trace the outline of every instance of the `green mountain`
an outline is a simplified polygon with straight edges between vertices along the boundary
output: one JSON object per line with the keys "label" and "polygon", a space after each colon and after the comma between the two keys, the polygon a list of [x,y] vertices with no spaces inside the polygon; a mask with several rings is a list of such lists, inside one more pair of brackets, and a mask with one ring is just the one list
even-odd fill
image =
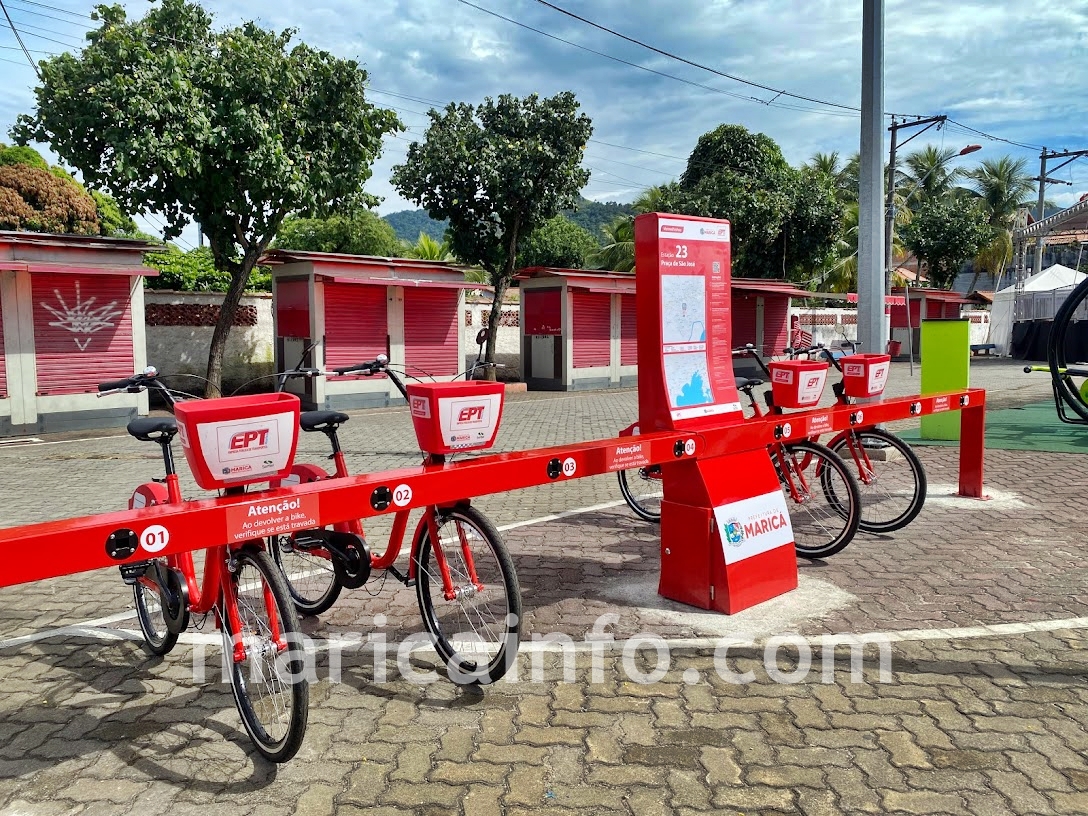
{"label": "green mountain", "polygon": [[421,232],[441,243],[447,226],[447,222],[432,220],[423,209],[399,211],[389,214],[383,217],[393,228],[398,238],[414,244]]}
{"label": "green mountain", "polygon": [[[562,211],[561,214],[588,231],[599,241],[603,238],[600,228],[620,216],[632,216],[636,213],[630,205],[613,202],[596,202],[581,198],[576,208]],[[448,222],[432,220],[423,209],[393,212],[383,217],[393,228],[398,238],[414,243],[421,231],[441,243]]]}
{"label": "green mountain", "polygon": [[619,216],[634,216],[635,212],[631,205],[614,202],[595,202],[582,198],[575,210],[564,210],[561,214],[588,231],[600,242],[603,238],[601,227],[609,223]]}

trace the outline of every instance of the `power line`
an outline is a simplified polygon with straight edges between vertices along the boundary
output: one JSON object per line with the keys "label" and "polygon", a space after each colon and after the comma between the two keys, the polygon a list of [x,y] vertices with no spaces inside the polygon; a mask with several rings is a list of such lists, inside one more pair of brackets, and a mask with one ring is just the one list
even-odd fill
{"label": "power line", "polygon": [[[846,105],[797,94],[749,80],[724,72],[656,47],[595,22],[562,8],[546,0],[535,0],[540,4],[592,27],[605,32],[658,54],[685,64],[746,85],[775,93],[776,97],[785,96],[817,104],[856,112],[860,114],[860,107]],[[756,100],[768,105],[770,101]]]}
{"label": "power line", "polygon": [[94,19],[89,15],[54,6],[37,2],[34,0],[15,0],[21,4],[39,7],[80,18]]}
{"label": "power line", "polygon": [[1036,150],[1041,150],[1046,149],[1042,146],[1023,143],[1007,139],[987,133],[963,124],[954,119],[948,118],[946,123],[963,131],[971,133],[991,140],[1002,142],[1027,149]]}
{"label": "power line", "polygon": [[575,43],[473,3],[468,0],[456,0],[462,4],[504,21],[565,44],[624,65],[708,91],[745,101],[750,101],[770,106],[834,116],[855,116],[855,114],[815,109],[764,100],[720,89],[660,71]]}
{"label": "power line", "polygon": [[[42,13],[29,8],[21,8],[20,5],[24,0],[8,0],[9,4],[12,4],[12,10],[22,14],[26,14],[52,20],[70,25],[87,28],[86,24],[81,21],[77,21]],[[93,19],[88,17],[87,19]]]}
{"label": "power line", "polygon": [[35,63],[20,34],[13,23],[3,0],[0,0],[0,9],[2,9],[11,29],[28,61],[33,68],[40,81],[41,79],[41,74],[37,64]]}
{"label": "power line", "polygon": [[[36,31],[40,31],[51,34],[55,34],[59,36],[69,37],[67,38],[74,40],[75,36],[30,24],[29,24],[21,20],[18,23],[21,30],[25,31],[29,29]],[[75,47],[82,48],[84,43],[75,43],[69,47]]]}

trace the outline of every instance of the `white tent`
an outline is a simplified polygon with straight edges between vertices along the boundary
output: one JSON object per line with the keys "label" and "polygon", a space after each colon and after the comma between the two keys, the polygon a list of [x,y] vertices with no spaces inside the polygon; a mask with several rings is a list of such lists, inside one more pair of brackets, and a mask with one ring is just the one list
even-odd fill
{"label": "white tent", "polygon": [[[997,353],[1003,355],[1010,354],[1010,343],[1013,324],[1016,288],[1014,284],[995,293],[991,313],[989,341],[997,346]],[[1038,293],[1043,294],[1060,290],[1069,290],[1085,279],[1086,275],[1059,264],[1056,264],[1024,280],[1023,292],[1028,293]],[[1047,317],[1052,317],[1068,291],[1056,298],[1052,309],[1048,309]]]}

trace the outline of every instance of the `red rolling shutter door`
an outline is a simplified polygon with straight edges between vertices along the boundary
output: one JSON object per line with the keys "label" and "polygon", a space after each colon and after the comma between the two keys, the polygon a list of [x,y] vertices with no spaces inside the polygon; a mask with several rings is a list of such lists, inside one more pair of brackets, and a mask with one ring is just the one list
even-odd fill
{"label": "red rolling shutter door", "polygon": [[573,294],[573,368],[601,367],[610,365],[611,315],[611,295],[606,293],[594,293],[575,290]]}
{"label": "red rolling shutter door", "polygon": [[6,397],[8,394],[6,378],[6,360],[4,348],[3,313],[2,306],[2,302],[0,302],[0,397]]}
{"label": "red rolling shutter door", "polygon": [[763,353],[768,356],[780,354],[784,348],[790,345],[789,338],[789,298],[771,295],[765,296],[764,319]]}
{"label": "red rolling shutter door", "polygon": [[379,354],[387,354],[387,320],[386,287],[346,283],[330,283],[324,285],[325,327],[325,363],[328,368],[351,365],[374,359]]}
{"label": "red rolling shutter door", "polygon": [[37,374],[37,394],[44,395],[83,393],[96,391],[99,382],[132,376],[134,369],[130,293],[133,278],[117,275],[33,274],[32,292]]}
{"label": "red rolling shutter door", "polygon": [[413,367],[433,376],[450,376],[459,373],[457,332],[461,330],[457,317],[458,291],[454,289],[436,288],[406,288],[404,292],[405,348],[405,360],[410,370],[417,374]]}
{"label": "red rolling shutter door", "polygon": [[756,333],[756,301],[755,296],[739,296],[734,293],[731,305],[732,311],[732,331],[731,344],[735,348],[749,343],[756,344],[757,340]]}
{"label": "red rolling shutter door", "polygon": [[621,365],[637,365],[637,315],[635,294],[625,294],[620,296],[621,310],[621,344],[620,361]]}

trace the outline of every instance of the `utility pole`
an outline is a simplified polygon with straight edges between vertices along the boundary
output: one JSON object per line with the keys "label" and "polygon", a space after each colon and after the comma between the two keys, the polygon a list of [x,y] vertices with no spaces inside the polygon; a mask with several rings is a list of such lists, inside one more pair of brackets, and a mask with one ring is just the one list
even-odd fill
{"label": "utility pole", "polygon": [[[1080,157],[1088,154],[1086,149],[1070,151],[1049,151],[1044,147],[1040,155],[1040,173],[1034,180],[1038,182],[1038,220],[1043,220],[1044,214],[1046,184],[1064,184],[1072,186],[1072,182],[1047,177],[1047,164],[1051,159],[1068,158],[1065,162],[1053,168],[1055,172]],[[1036,274],[1041,271],[1044,242],[1043,236],[1039,236],[1036,240],[1034,259],[1032,274]]]}
{"label": "utility pole", "polygon": [[884,93],[884,0],[863,0],[861,124],[859,182],[858,287],[858,339],[866,352],[883,353],[886,344],[885,325],[884,283],[881,268],[880,250],[883,246],[883,221],[881,213],[883,173],[882,156]]}
{"label": "utility pole", "polygon": [[902,143],[904,145],[935,125],[940,128],[946,120],[947,116],[935,116],[933,117],[919,118],[911,121],[897,122],[894,116],[888,129],[891,134],[885,208],[885,294],[890,294],[894,267],[894,200],[896,181],[896,158],[898,129],[911,128],[926,125],[923,129],[914,134]]}

